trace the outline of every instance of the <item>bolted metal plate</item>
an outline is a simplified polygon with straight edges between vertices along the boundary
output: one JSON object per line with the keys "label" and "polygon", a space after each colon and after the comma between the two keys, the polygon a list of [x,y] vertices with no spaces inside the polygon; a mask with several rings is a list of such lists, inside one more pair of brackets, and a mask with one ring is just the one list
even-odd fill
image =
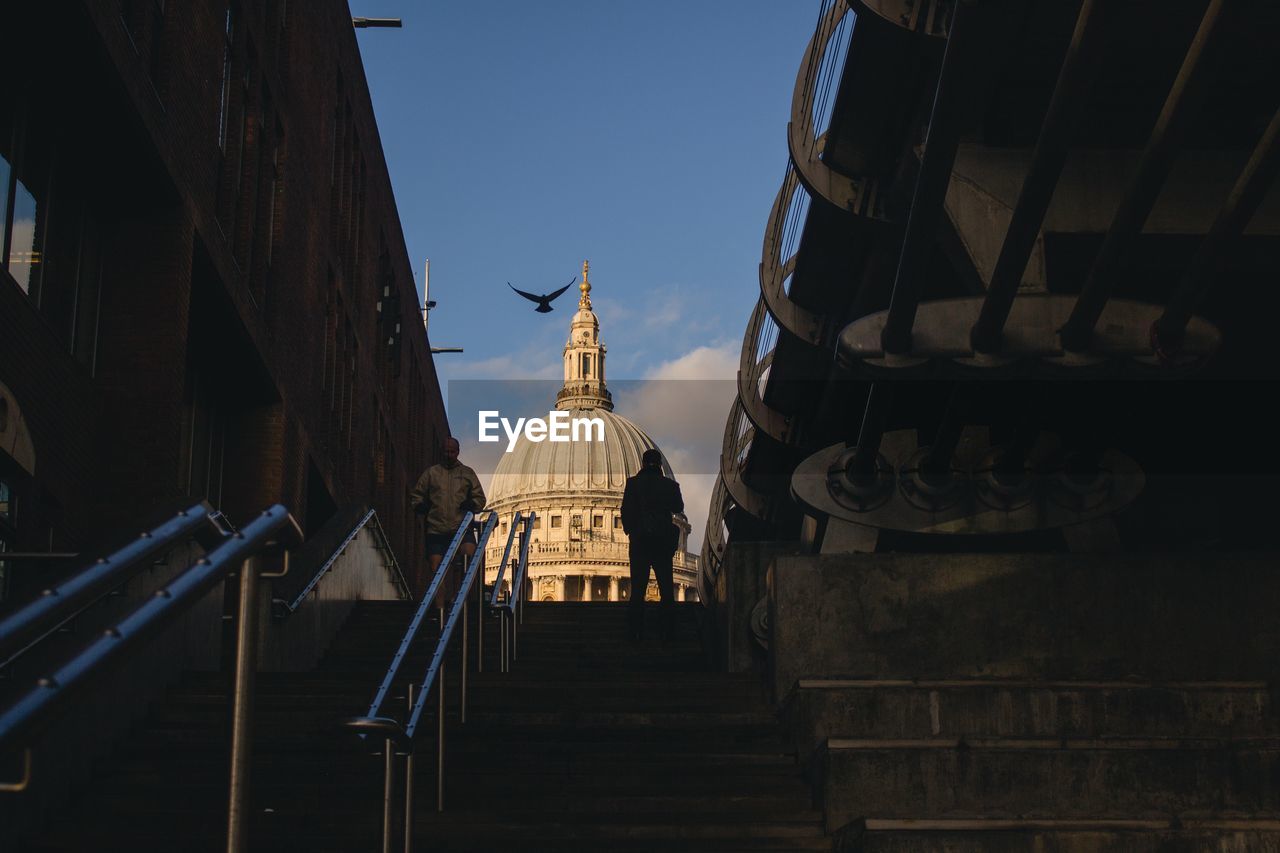
{"label": "bolted metal plate", "polygon": [[920,368],[941,362],[969,369],[1008,369],[1021,366],[1042,367],[1060,375],[1064,369],[1095,367],[1111,362],[1131,363],[1155,368],[1184,369],[1195,367],[1219,349],[1222,334],[1212,324],[1196,316],[1187,325],[1184,343],[1176,353],[1160,355],[1152,348],[1151,329],[1164,307],[1122,299],[1109,300],[1099,320],[1088,352],[1074,353],[1063,350],[1058,334],[1076,304],[1075,295],[1024,295],[1015,299],[1005,328],[1002,350],[995,354],[976,353],[970,344],[970,333],[980,313],[984,297],[977,296],[920,303],[912,330],[912,352],[888,355],[880,342],[889,312],[883,311],[860,318],[846,326],[839,336],[836,361],[852,371],[866,368],[875,371]]}
{"label": "bolted metal plate", "polygon": [[922,449],[900,452],[887,461],[898,473],[894,487],[877,502],[854,501],[831,484],[839,479],[832,473],[848,450],[841,444],[832,445],[807,458],[798,466],[791,480],[792,495],[812,516],[834,518],[882,530],[949,535],[985,535],[1053,529],[1078,524],[1114,514],[1129,505],[1142,492],[1146,476],[1132,459],[1112,449],[1103,453],[1100,463],[1101,476],[1092,483],[1075,482],[1053,467],[1057,438],[1045,435],[1028,456],[1027,475],[1013,483],[1001,483],[991,476],[992,449],[967,440],[965,452],[957,452],[953,466],[955,482],[936,496],[921,493],[911,470]]}

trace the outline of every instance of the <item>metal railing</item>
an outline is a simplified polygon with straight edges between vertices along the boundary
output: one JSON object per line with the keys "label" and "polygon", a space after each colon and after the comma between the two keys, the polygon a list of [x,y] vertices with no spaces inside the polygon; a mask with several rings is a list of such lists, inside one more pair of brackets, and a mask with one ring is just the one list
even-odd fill
{"label": "metal railing", "polygon": [[[190,537],[200,538],[207,550],[214,544],[214,539],[227,533],[212,516],[213,508],[202,501],[180,511],[173,517],[108,556],[101,557],[58,585],[44,588],[38,597],[0,621],[0,669],[4,667],[46,637],[63,627],[88,607],[98,602],[145,569],[180,542]],[[19,556],[7,551],[3,556],[6,561]],[[21,554],[25,557],[36,556],[49,559],[52,555],[36,554]]]}
{"label": "metal railing", "polygon": [[239,593],[232,706],[231,747],[226,850],[233,853],[246,849],[248,769],[258,632],[257,628],[259,579],[282,576],[288,569],[287,551],[282,573],[262,573],[256,559],[263,550],[284,537],[294,546],[303,539],[299,528],[284,506],[274,505],[239,531],[226,530],[206,503],[188,508],[110,556],[101,558],[0,622],[0,649],[11,653],[28,647],[163,554],[191,537],[205,537],[205,555],[67,660],[40,678],[0,713],[0,755],[20,748],[23,752],[23,779],[0,786],[3,791],[21,791],[29,785],[33,740],[60,710],[70,705],[93,678],[127,656],[204,597],[214,587],[239,572]]}
{"label": "metal railing", "polygon": [[[510,671],[510,663],[518,657],[518,627],[523,622],[524,592],[533,521],[536,514],[531,512],[527,515],[517,512],[513,519],[495,581],[489,608],[498,614],[500,621],[501,650],[500,659],[500,671],[506,673]],[[512,544],[517,532],[517,526],[523,522],[524,530],[519,536],[518,559],[512,563],[512,579],[509,591],[503,601],[503,578]]]}
{"label": "metal railing", "polygon": [[[383,852],[391,852],[394,808],[395,759],[398,748],[404,752],[404,805],[403,842],[406,853],[412,849],[414,752],[421,733],[420,727],[433,686],[437,701],[436,740],[437,811],[443,811],[445,694],[445,658],[451,640],[460,623],[462,627],[460,687],[460,722],[466,723],[468,600],[479,576],[480,601],[483,605],[483,563],[487,542],[497,522],[497,513],[491,512],[484,523],[473,556],[446,616],[441,608],[441,631],[426,671],[419,681],[408,688],[410,708],[404,724],[385,714],[384,708],[411,648],[442,585],[474,517],[472,513],[465,514],[400,643],[365,715],[347,721],[346,725],[361,735],[376,734],[384,739]],[[511,622],[514,655],[514,636],[527,566],[529,535],[534,517],[531,512],[524,520],[525,526],[510,597],[497,605],[508,612],[503,623]],[[482,669],[483,645],[483,622],[480,623],[477,659],[478,669]],[[504,672],[507,665],[507,633],[503,631]],[[513,523],[508,539],[508,548],[517,528]],[[501,574],[494,590],[501,590]]]}
{"label": "metal railing", "polygon": [[394,583],[405,597],[409,597],[409,584],[390,546],[375,509],[369,509],[355,524],[317,569],[296,595],[289,599],[273,599],[273,615],[278,619],[286,618],[299,610],[350,545],[366,527],[371,530],[378,543],[376,547],[385,554]]}

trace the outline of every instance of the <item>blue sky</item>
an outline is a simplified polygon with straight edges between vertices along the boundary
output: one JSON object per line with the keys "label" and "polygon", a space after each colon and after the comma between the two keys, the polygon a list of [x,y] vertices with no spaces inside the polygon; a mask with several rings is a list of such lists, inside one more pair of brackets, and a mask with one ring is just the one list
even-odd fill
{"label": "blue sky", "polygon": [[[404,18],[404,29],[357,31],[400,215],[421,291],[423,261],[431,258],[432,345],[465,347],[465,354],[435,356],[443,388],[451,379],[558,378],[561,352],[578,291],[570,290],[544,315],[507,289],[506,283],[543,294],[580,275],[582,259],[590,259],[594,303],[609,352],[609,379],[657,377],[731,378],[745,326],[758,294],[757,271],[766,219],[786,163],[785,131],[795,77],[816,20],[818,1],[749,0],[731,4],[695,0],[503,2],[352,0],[353,15]],[[677,429],[720,433],[729,401],[724,399]],[[664,442],[647,418],[640,420],[671,456],[672,435]]]}

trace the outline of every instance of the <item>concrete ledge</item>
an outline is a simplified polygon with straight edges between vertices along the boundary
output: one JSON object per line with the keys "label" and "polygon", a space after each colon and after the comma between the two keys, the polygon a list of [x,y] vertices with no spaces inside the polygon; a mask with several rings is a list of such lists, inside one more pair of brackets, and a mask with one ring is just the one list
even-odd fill
{"label": "concrete ledge", "polygon": [[946,738],[933,740],[831,740],[824,753],[823,803],[829,830],[861,818],[896,819],[1176,819],[1280,819],[1280,791],[1271,783],[1280,771],[1280,739],[1084,739],[1080,740],[984,738],[966,741]]}
{"label": "concrete ledge", "polygon": [[772,687],[776,698],[784,697],[804,678],[897,679],[997,678],[1054,680],[1271,681],[1280,669],[1280,620],[1275,620],[1273,602],[1280,600],[1280,576],[1275,555],[846,554],[815,556],[779,555],[773,563],[770,593]]}
{"label": "concrete ledge", "polygon": [[1074,739],[1144,737],[1168,738],[1280,736],[1280,719],[1275,715],[1272,695],[1264,682],[1099,682],[979,680],[800,680],[783,708],[800,760],[805,763],[828,738],[914,738],[1049,737]]}

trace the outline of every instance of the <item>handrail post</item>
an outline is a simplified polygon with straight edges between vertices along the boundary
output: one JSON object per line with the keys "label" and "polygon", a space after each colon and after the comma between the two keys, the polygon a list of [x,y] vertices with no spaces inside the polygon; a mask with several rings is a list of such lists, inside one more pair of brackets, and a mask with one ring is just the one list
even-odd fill
{"label": "handrail post", "polygon": [[[412,847],[414,784],[414,755],[411,743],[407,751],[405,763],[405,794],[404,817],[404,853],[411,853]],[[408,686],[408,713],[411,713],[414,703],[414,686],[411,682]],[[389,839],[385,846],[389,847]],[[387,836],[389,838],[389,824]]]}
{"label": "handrail post", "polygon": [[482,566],[477,587],[476,609],[477,613],[477,673],[483,673],[484,659],[484,631],[485,625],[484,621],[485,607],[485,575],[482,561]]}
{"label": "handrail post", "polygon": [[391,837],[393,818],[394,745],[394,743],[390,737],[384,740],[384,792],[383,815],[383,838],[382,849],[383,853],[391,853]]}
{"label": "handrail post", "polygon": [[243,562],[240,569],[234,685],[232,695],[232,720],[227,838],[226,847],[227,853],[239,853],[246,849],[248,788],[249,784],[249,764],[252,745],[252,717],[257,659],[257,603],[259,558],[253,557]]}
{"label": "handrail post", "polygon": [[443,813],[444,750],[445,703],[446,665],[442,659],[437,680],[438,702],[437,741],[437,812]]}
{"label": "handrail post", "polygon": [[468,677],[467,679],[468,659],[468,637],[469,617],[467,604],[464,600],[462,610],[462,624],[460,682],[460,722],[465,725],[466,719]]}

